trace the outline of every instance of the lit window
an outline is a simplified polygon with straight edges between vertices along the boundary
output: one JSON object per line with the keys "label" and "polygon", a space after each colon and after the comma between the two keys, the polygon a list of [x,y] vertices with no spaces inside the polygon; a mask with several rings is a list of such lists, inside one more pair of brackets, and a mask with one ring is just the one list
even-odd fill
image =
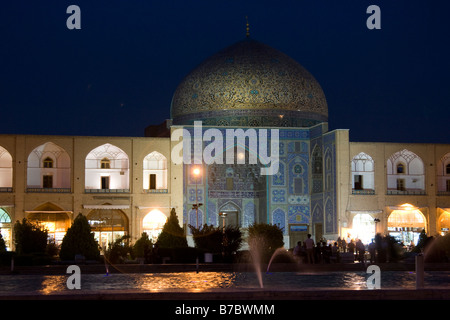
{"label": "lit window", "polygon": [[46,168],[53,168],[53,160],[50,158],[48,157],[44,159],[43,162],[43,167]]}
{"label": "lit window", "polygon": [[103,158],[101,161],[101,168],[104,169],[110,169],[110,160],[107,158]]}

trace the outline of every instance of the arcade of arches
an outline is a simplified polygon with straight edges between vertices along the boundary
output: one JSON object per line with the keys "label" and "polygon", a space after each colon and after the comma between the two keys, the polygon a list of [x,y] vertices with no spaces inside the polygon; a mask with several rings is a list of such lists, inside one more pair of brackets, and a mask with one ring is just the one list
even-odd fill
{"label": "arcade of arches", "polygon": [[[129,234],[129,221],[126,214],[122,210],[106,204],[98,206],[87,214],[87,218],[95,238],[102,249],[106,249],[110,243],[123,236]],[[46,203],[36,208],[35,210],[26,212],[28,220],[38,224],[48,231],[48,240],[60,245],[71,223],[72,212],[63,210],[54,204]],[[142,221],[142,232],[146,232],[151,240],[155,242],[167,220],[167,216],[158,209],[155,208],[146,214]],[[4,208],[0,208],[0,231],[8,250],[12,250],[12,224],[10,215]]]}
{"label": "arcade of arches", "polygon": [[[420,209],[410,204],[406,203],[396,207],[391,207],[392,211],[388,214],[387,223],[387,230],[388,234],[394,237],[399,241],[407,245],[413,244],[416,245],[422,230],[427,231],[427,219]],[[365,243],[370,243],[377,232],[383,232],[377,226],[378,221],[374,219],[381,217],[380,216],[381,211],[376,213],[366,213],[362,212],[354,214],[352,221],[352,229],[345,229],[345,233],[349,233],[352,237],[360,239]],[[450,209],[439,209],[440,213],[437,223],[439,234],[444,235],[449,232],[450,226]]]}

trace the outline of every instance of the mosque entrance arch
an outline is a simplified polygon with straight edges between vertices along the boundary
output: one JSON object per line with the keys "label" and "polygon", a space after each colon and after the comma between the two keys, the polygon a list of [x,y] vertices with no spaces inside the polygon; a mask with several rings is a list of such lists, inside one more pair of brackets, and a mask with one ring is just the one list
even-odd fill
{"label": "mosque entrance arch", "polygon": [[222,229],[225,223],[225,226],[232,226],[239,227],[240,225],[239,221],[240,217],[240,210],[238,206],[232,202],[227,202],[226,204],[222,205],[219,209],[219,225]]}

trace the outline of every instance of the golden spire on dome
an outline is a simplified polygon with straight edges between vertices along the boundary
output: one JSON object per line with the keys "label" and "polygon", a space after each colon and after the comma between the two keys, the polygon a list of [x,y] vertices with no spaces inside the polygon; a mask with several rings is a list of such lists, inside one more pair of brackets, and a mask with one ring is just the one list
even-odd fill
{"label": "golden spire on dome", "polygon": [[250,36],[249,27],[248,17],[246,15],[245,19],[246,17],[246,37],[248,38]]}

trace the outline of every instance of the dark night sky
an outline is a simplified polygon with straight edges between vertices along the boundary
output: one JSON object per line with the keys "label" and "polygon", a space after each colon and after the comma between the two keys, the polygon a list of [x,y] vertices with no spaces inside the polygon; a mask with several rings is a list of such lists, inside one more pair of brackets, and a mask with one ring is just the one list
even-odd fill
{"label": "dark night sky", "polygon": [[[251,37],[280,50],[295,59],[313,74],[322,86],[328,101],[330,129],[350,129],[350,141],[373,141],[450,143],[450,54],[448,17],[450,10],[450,1],[400,0],[392,1],[338,0],[206,1],[194,0],[152,1],[145,0],[31,1],[16,0],[3,3],[0,10],[0,85],[1,134],[29,134],[123,136],[143,136],[145,126],[159,123],[170,117],[170,102],[175,89],[184,76],[207,57],[245,37],[245,16],[249,16]],[[81,10],[81,30],[66,29],[67,6],[77,4]],[[366,8],[374,3],[381,8],[381,30],[368,30]]]}

